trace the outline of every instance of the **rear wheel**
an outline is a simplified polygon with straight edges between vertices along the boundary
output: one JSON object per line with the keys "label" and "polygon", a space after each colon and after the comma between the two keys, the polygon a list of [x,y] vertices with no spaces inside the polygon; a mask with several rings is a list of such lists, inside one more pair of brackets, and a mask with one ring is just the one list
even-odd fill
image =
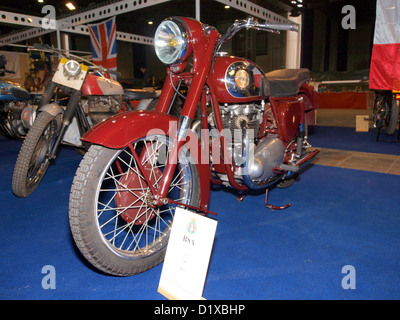
{"label": "rear wheel", "polygon": [[398,100],[394,99],[391,100],[391,105],[390,112],[388,112],[388,117],[385,132],[389,135],[391,135],[395,133],[399,117],[399,109]]}
{"label": "rear wheel", "polygon": [[[155,135],[140,139],[123,149],[115,150],[96,145],[92,145],[84,157],[78,169],[71,189],[69,209],[70,226],[75,243],[87,260],[98,269],[106,273],[122,276],[134,275],[145,271],[161,263],[164,258],[176,205],[166,204],[160,207],[153,205],[150,187],[138,165],[136,159],[140,159],[142,167],[153,186],[157,190],[162,176],[169,150],[172,145],[171,139],[162,135]],[[181,150],[177,167],[172,178],[167,197],[179,202],[197,206],[199,201],[199,179],[196,167],[187,155],[186,150]]]}
{"label": "rear wheel", "polygon": [[382,129],[384,129],[387,135],[391,135],[395,133],[398,122],[399,116],[399,104],[397,99],[394,99],[393,95],[391,91],[384,91],[382,92],[377,92],[374,104],[373,117],[373,124],[375,129],[379,135]]}

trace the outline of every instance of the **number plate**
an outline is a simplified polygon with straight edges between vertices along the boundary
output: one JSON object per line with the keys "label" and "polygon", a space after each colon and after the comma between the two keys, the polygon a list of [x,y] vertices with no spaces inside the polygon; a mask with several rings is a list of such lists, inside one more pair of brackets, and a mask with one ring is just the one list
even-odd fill
{"label": "number plate", "polygon": [[81,73],[76,77],[69,77],[64,74],[64,66],[68,61],[68,59],[64,58],[62,58],[53,77],[53,82],[57,83],[64,86],[72,88],[76,90],[81,90],[81,88],[83,84],[86,77],[88,71],[88,67],[84,65],[81,64]]}

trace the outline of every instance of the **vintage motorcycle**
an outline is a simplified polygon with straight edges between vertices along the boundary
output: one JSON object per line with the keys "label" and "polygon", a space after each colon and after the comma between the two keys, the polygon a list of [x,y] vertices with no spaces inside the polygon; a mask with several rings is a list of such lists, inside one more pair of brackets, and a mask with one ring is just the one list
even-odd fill
{"label": "vintage motorcycle", "polygon": [[[394,92],[387,90],[375,90],[375,96],[374,107],[372,117],[372,122],[377,134],[376,137],[377,142],[383,129],[387,135],[392,135],[395,133],[399,119],[399,103],[400,97],[399,92]],[[400,131],[399,136],[400,138]]]}
{"label": "vintage motorcycle", "polygon": [[[34,97],[32,97],[28,91],[16,83],[8,81],[0,81],[0,129],[3,134],[9,138],[23,138],[27,133],[31,125],[29,121],[29,116],[35,107]],[[7,59],[4,55],[0,55],[0,77],[4,77],[5,73],[14,73],[14,71],[6,70]]]}
{"label": "vintage motorcycle", "polygon": [[[318,150],[311,150],[307,140],[306,112],[312,112],[317,106],[317,95],[308,85],[309,71],[305,69],[283,69],[264,74],[260,67],[245,59],[226,55],[218,52],[222,44],[244,27],[277,33],[281,30],[296,30],[296,25],[260,23],[252,18],[236,21],[222,37],[215,28],[186,17],[173,17],[162,21],[155,34],[155,50],[160,60],[167,65],[167,76],[156,111],[131,112],[115,116],[96,126],[81,139],[92,144],[77,170],[70,193],[69,214],[71,231],[77,246],[89,262],[105,273],[122,276],[133,275],[148,270],[161,262],[165,254],[176,206],[208,214],[215,214],[209,210],[210,182],[229,186],[240,191],[242,196],[249,190],[266,189],[266,207],[273,209],[283,209],[289,206],[273,206],[268,201],[268,190],[273,186],[287,187],[292,184],[300,169],[314,158]],[[182,82],[189,86],[179,120],[167,114],[169,109],[178,94]],[[198,107],[202,110],[200,118],[194,121]]]}
{"label": "vintage motorcycle", "polygon": [[[58,149],[61,144],[73,146],[83,154],[89,146],[79,139],[93,126],[111,116],[132,109],[131,101],[136,103],[136,109],[146,109],[151,102],[159,98],[155,91],[135,90],[126,90],[116,81],[104,77],[105,72],[112,72],[92,63],[85,59],[71,54],[67,56],[63,52],[48,45],[37,44],[32,48],[59,55],[61,59],[52,80],[47,84],[37,110],[35,108],[25,115],[26,120],[32,125],[23,143],[15,165],[12,182],[12,192],[19,197],[27,197],[35,190],[44,176],[50,164],[50,161],[56,157]],[[98,75],[88,71],[95,71]]]}

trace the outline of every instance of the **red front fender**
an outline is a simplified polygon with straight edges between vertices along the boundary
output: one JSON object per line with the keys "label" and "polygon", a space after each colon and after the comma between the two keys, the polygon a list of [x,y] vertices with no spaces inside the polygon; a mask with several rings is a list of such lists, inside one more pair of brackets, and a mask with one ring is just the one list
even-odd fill
{"label": "red front fender", "polygon": [[134,141],[147,135],[152,130],[156,128],[161,130],[167,135],[169,132],[170,123],[174,124],[178,122],[178,119],[167,114],[154,111],[132,111],[130,112],[120,113],[98,124],[85,134],[80,140],[101,145],[109,148],[120,149],[125,147]]}
{"label": "red front fender", "polygon": [[[178,119],[167,114],[155,111],[132,111],[118,114],[98,124],[85,134],[81,139],[83,141],[104,146],[105,147],[115,149],[121,149],[126,147],[135,141],[150,134],[164,134],[173,137],[176,133],[178,123]],[[196,143],[197,155],[195,155],[197,169],[199,174],[201,194],[200,201],[200,208],[206,209],[209,201],[210,187],[210,168],[207,154],[207,162],[198,155],[204,154],[198,141]],[[189,150],[193,151],[193,145]]]}

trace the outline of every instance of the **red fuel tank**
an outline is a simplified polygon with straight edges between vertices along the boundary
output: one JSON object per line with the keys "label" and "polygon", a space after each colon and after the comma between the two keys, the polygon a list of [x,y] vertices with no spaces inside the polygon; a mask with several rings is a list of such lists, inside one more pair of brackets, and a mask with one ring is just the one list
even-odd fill
{"label": "red fuel tank", "polygon": [[213,86],[215,89],[218,100],[222,103],[238,103],[249,102],[259,100],[269,95],[269,87],[263,72],[260,67],[245,59],[231,56],[217,56],[214,61],[214,67],[210,72],[208,79],[209,82],[213,82]]}
{"label": "red fuel tank", "polygon": [[102,77],[92,74],[88,74],[82,87],[82,94],[87,95],[124,95],[124,90],[120,83],[114,80],[109,79],[107,80]]}

